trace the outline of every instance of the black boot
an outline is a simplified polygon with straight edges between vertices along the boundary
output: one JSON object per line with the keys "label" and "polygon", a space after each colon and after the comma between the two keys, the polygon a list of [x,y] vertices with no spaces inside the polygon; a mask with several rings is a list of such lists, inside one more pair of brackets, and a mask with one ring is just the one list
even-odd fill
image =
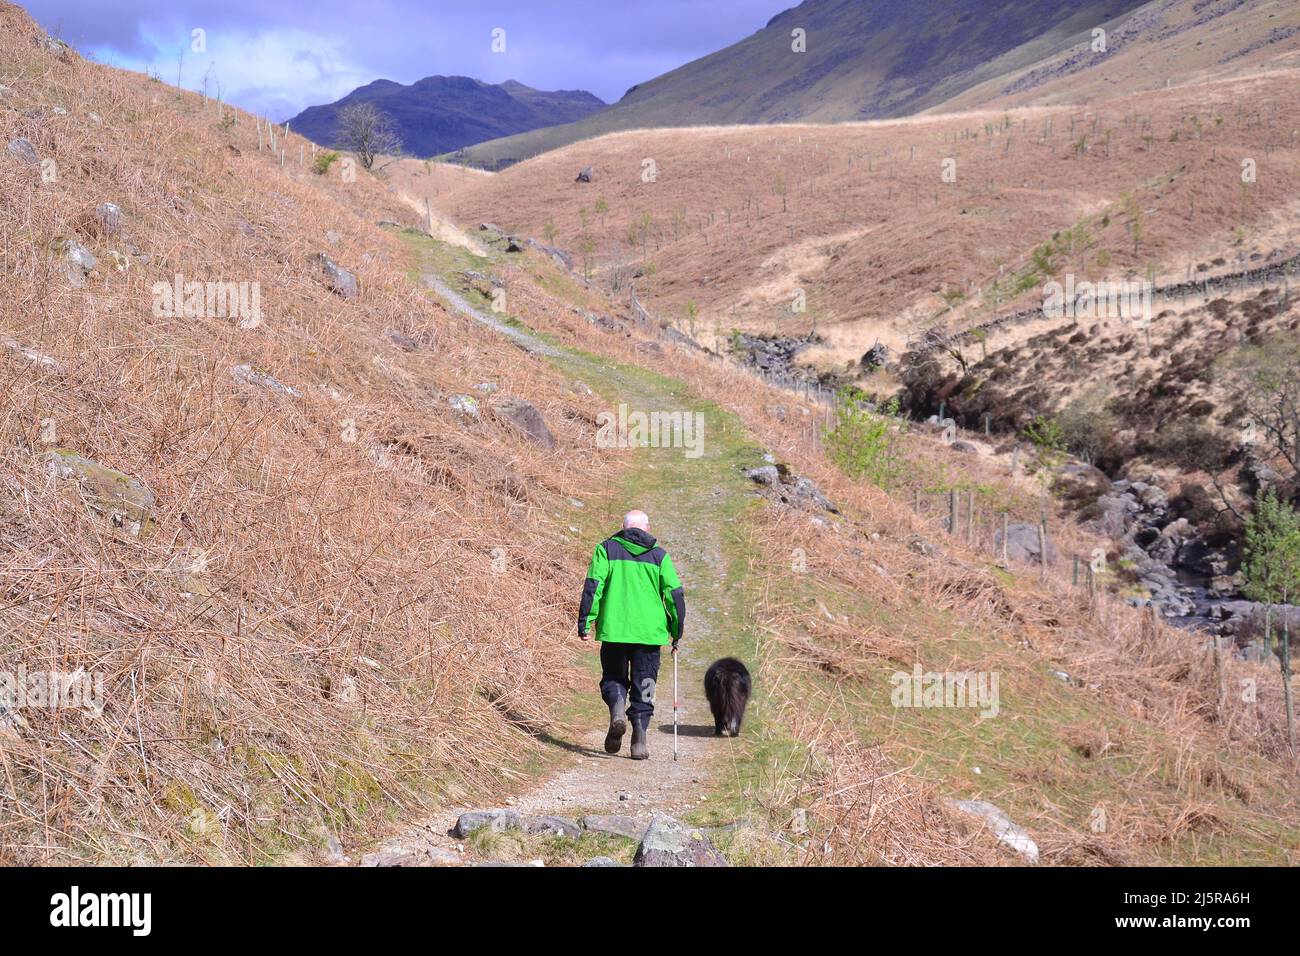
{"label": "black boot", "polygon": [[638,715],[632,719],[631,759],[638,760],[644,760],[649,758],[646,724],[648,723],[648,715]]}
{"label": "black boot", "polygon": [[610,754],[617,754],[621,748],[621,742],[626,729],[626,721],[624,711],[624,701],[623,697],[618,697],[609,705],[610,721],[608,730],[604,745],[605,751]]}

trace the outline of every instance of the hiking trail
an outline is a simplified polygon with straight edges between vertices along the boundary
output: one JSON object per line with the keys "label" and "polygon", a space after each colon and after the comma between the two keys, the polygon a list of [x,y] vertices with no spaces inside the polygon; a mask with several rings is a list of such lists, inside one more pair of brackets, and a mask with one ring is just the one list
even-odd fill
{"label": "hiking trail", "polygon": [[[632,451],[633,463],[611,501],[603,503],[605,525],[573,545],[588,555],[601,540],[618,530],[622,513],[636,507],[650,514],[650,532],[671,555],[685,588],[687,607],[685,633],[679,649],[678,760],[673,759],[673,656],[664,647],[648,737],[650,760],[630,760],[630,729],[617,755],[603,752],[609,714],[599,695],[599,643],[578,641],[576,627],[561,637],[574,645],[590,681],[578,691],[576,730],[560,728],[539,738],[559,752],[552,767],[499,807],[513,809],[524,817],[554,815],[576,822],[589,815],[629,816],[642,828],[658,812],[676,816],[706,804],[716,785],[720,760],[738,755],[746,740],[714,736],[713,721],[703,689],[703,673],[714,660],[734,653],[753,660],[739,645],[744,615],[727,581],[738,553],[729,531],[739,513],[756,501],[752,486],[737,466],[755,453],[738,419],[713,404],[688,398],[685,385],[649,371],[567,348],[476,308],[435,273],[422,267],[421,281],[458,312],[509,338],[531,353],[546,358],[571,377],[587,382],[614,408],[621,402],[636,410],[697,415],[704,426],[701,454],[691,458],[686,448],[644,447]],[[463,863],[489,862],[451,833],[461,812],[491,808],[480,805],[450,807],[380,847],[379,856],[401,857],[415,841],[443,849],[441,862],[452,862],[446,851],[463,853]],[[582,581],[572,582],[575,614]],[[629,858],[636,841],[617,847]]]}

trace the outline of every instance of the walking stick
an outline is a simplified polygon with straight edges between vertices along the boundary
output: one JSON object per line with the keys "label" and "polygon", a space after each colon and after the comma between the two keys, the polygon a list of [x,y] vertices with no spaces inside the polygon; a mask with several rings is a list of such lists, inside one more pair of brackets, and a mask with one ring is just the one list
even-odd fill
{"label": "walking stick", "polygon": [[673,754],[675,763],[678,758],[678,662],[675,648],[672,654],[674,666],[673,709],[673,727],[674,737]]}

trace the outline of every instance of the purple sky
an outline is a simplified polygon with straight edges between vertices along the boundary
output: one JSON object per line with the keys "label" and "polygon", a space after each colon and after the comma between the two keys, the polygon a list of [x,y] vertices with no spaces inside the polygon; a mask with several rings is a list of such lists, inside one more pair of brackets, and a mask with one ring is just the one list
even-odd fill
{"label": "purple sky", "polygon": [[[333,101],[354,88],[381,77],[408,83],[429,74],[466,75],[492,82],[514,79],[540,89],[587,89],[608,102],[616,101],[629,87],[748,36],[798,0],[378,0],[171,0],[27,0],[23,5],[41,25],[99,61],[139,71],[156,70],[166,82],[176,83],[178,53],[185,50],[180,82],[189,89],[201,88],[206,74],[212,93],[220,82],[224,99],[280,121],[308,106]],[[505,29],[505,52],[492,52],[493,29]],[[192,30],[205,30],[206,53],[193,51]]]}

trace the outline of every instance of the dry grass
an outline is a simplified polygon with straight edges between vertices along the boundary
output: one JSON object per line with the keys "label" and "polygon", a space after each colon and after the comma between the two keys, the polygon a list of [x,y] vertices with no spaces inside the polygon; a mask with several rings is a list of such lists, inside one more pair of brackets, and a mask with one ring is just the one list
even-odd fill
{"label": "dry grass", "polygon": [[[284,168],[258,148],[253,116],[222,126],[214,104],[143,78],[44,51],[26,14],[5,3],[0,19],[0,143],[22,135],[58,167],[57,182],[6,158],[0,165],[1,333],[58,361],[58,369],[0,349],[0,669],[87,671],[104,677],[104,714],[29,710],[25,730],[0,738],[0,859],[9,862],[209,860],[251,862],[292,859],[322,842],[322,825],[353,846],[392,814],[432,800],[500,789],[539,748],[526,730],[547,724],[574,677],[571,655],[555,635],[569,632],[571,582],[582,572],[574,549],[554,549],[571,519],[567,496],[587,497],[611,467],[574,451],[589,446],[590,400],[574,394],[552,370],[446,312],[409,282],[406,247],[374,223],[408,216],[383,185],[361,171],[353,183],[297,166],[298,138],[290,138]],[[43,456],[57,444],[140,479],[156,498],[152,527],[136,537],[86,508],[74,485],[49,478]],[[264,320],[253,329],[227,318],[160,318],[152,312],[152,283],[184,279],[259,283]],[[535,402],[554,430],[560,449],[548,455],[491,419],[464,421],[447,400],[484,382]],[[82,241],[100,260],[83,288],[73,288],[52,246],[61,237]],[[322,250],[359,277],[361,295],[349,302],[325,288],[313,256]],[[106,236],[86,227],[103,201],[121,206],[124,235]],[[235,381],[231,368],[247,363],[297,392],[294,396]],[[419,341],[417,351],[400,351],[385,335],[394,329]]]}

